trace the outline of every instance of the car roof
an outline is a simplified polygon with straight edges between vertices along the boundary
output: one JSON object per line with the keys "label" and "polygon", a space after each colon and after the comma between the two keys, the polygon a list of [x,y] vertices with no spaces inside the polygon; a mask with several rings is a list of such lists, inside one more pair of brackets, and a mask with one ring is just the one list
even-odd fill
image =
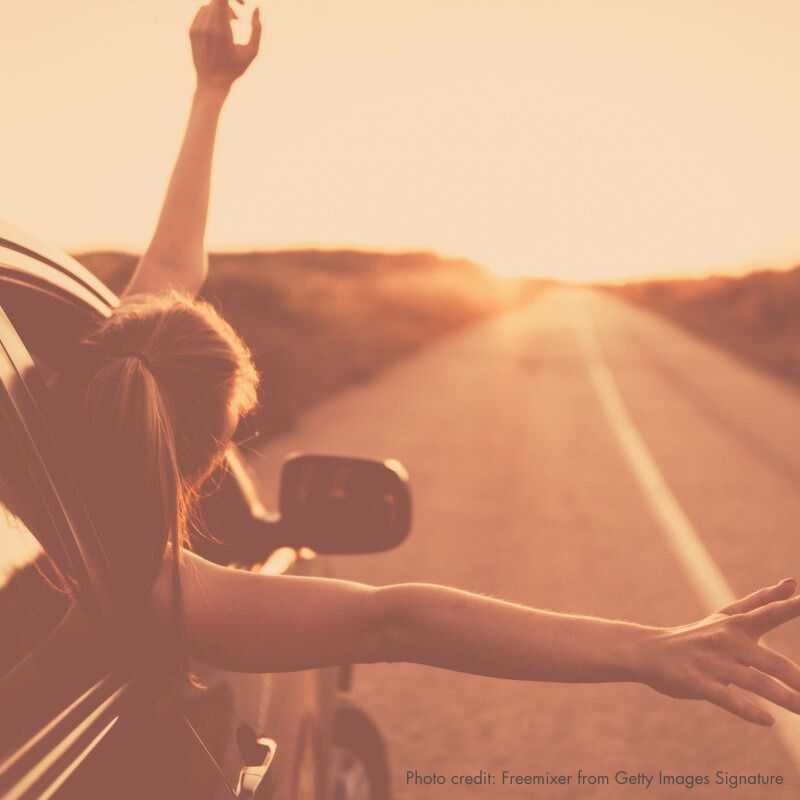
{"label": "car roof", "polygon": [[7,222],[0,220],[0,272],[11,273],[14,278],[45,286],[50,289],[68,293],[75,299],[84,301],[105,315],[118,304],[118,299],[112,291],[79,262],[56,247],[45,243]]}

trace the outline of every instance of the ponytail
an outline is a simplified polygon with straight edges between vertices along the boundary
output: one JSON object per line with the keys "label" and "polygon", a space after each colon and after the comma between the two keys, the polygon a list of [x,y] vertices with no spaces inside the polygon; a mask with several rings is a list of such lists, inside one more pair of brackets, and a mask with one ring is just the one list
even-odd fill
{"label": "ponytail", "polygon": [[167,551],[172,558],[173,630],[177,654],[184,639],[180,608],[180,553],[187,540],[188,516],[193,493],[182,476],[177,459],[174,426],[168,401],[146,356],[128,354],[110,358],[91,376],[84,390],[83,419],[88,430],[82,455],[81,484],[112,569],[115,622],[127,643],[123,645],[125,658],[148,659],[154,654],[147,651],[160,646],[153,640],[154,630],[147,614],[147,597]]}

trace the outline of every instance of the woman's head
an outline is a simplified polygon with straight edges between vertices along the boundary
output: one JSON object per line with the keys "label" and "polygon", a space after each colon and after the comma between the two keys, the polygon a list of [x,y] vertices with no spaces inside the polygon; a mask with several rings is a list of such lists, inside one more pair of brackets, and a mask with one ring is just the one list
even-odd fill
{"label": "woman's head", "polygon": [[159,295],[139,295],[125,301],[82,345],[97,368],[85,387],[85,404],[90,416],[147,440],[155,437],[154,427],[168,425],[174,439],[177,463],[184,479],[193,484],[203,477],[224,450],[240,417],[254,407],[256,400],[257,375],[248,349],[227,322],[208,304],[175,292]]}
{"label": "woman's head", "polygon": [[126,300],[81,343],[76,365],[60,382],[55,394],[65,427],[78,436],[69,443],[81,487],[88,499],[120,588],[147,588],[170,542],[176,556],[186,541],[192,508],[198,488],[220,460],[240,417],[255,407],[257,376],[249,351],[238,336],[210,305],[173,291],[160,295],[139,295]]}

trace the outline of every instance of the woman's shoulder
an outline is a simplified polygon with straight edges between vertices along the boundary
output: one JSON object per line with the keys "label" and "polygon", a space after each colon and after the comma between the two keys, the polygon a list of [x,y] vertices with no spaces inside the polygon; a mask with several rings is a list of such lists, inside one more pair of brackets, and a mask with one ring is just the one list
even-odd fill
{"label": "woman's shoulder", "polygon": [[204,597],[206,602],[212,602],[211,591],[213,583],[219,589],[220,577],[218,573],[228,571],[225,567],[221,567],[188,550],[181,551],[177,565],[170,545],[166,551],[159,565],[155,579],[152,585],[149,598],[151,607],[157,621],[165,627],[171,626],[176,607],[180,610],[182,616],[194,616],[197,597]]}

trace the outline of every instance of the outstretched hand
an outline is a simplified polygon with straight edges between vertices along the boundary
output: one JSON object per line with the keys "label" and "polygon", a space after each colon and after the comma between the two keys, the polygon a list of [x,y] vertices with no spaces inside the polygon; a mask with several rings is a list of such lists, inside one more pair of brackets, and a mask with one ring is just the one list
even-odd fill
{"label": "outstretched hand", "polygon": [[240,76],[246,71],[258,52],[261,35],[260,11],[256,7],[252,17],[251,35],[248,42],[240,45],[234,42],[231,20],[236,18],[236,14],[230,6],[227,0],[211,0],[208,4],[203,6],[198,10],[190,30],[190,37],[194,62],[197,75],[198,86],[227,89]]}
{"label": "outstretched hand", "polygon": [[754,701],[753,694],[800,714],[800,666],[760,642],[766,633],[800,615],[800,596],[793,596],[797,585],[795,579],[787,579],[776,585],[756,591],[699,622],[666,630],[659,634],[653,647],[649,647],[643,671],[644,682],[656,690],[672,697],[707,700],[752,723],[771,726],[775,718]]}

